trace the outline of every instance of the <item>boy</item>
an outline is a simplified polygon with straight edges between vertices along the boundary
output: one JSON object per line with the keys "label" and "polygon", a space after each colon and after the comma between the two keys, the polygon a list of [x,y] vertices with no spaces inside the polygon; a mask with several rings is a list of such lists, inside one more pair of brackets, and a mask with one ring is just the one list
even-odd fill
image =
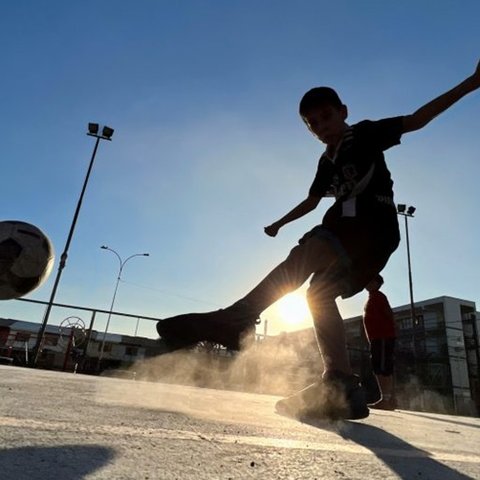
{"label": "boy", "polygon": [[300,115],[307,127],[327,147],[319,161],[317,171],[307,197],[288,213],[265,229],[267,235],[275,238],[280,228],[314,210],[324,196],[331,193],[335,194],[335,202],[327,211],[321,224],[303,236],[284,261],[275,268],[247,295],[229,307],[215,312],[183,314],[157,322],[157,330],[164,344],[172,350],[192,345],[201,340],[213,341],[238,350],[245,338],[251,336],[261,312],[284,295],[298,288],[313,274],[307,294],[307,298],[314,322],[315,331],[324,366],[323,377],[319,382],[294,395],[277,403],[278,412],[296,417],[343,418],[357,419],[366,417],[369,413],[364,394],[357,377],[353,375],[347,352],[344,326],[335,301],[338,296],[346,298],[360,292],[371,279],[383,269],[399,242],[399,231],[390,175],[385,163],[383,151],[399,143],[402,134],[420,129],[464,96],[480,87],[480,62],[472,75],[452,89],[409,115],[375,121],[363,121],[351,126],[346,123],[348,111],[335,91],[328,87],[314,88],[306,93],[300,103]]}
{"label": "boy", "polygon": [[380,400],[371,405],[375,408],[387,410],[394,410],[396,406],[394,394],[393,372],[394,368],[394,353],[396,332],[395,325],[394,316],[387,298],[380,290],[384,282],[383,277],[378,273],[365,287],[369,294],[367,301],[365,304],[363,320],[365,332],[370,345],[372,367],[381,395]]}

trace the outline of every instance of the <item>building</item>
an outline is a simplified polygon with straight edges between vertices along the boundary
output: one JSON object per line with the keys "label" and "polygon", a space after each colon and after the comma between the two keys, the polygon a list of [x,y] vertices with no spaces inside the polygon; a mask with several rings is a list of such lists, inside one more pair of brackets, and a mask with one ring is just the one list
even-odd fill
{"label": "building", "polygon": [[[38,366],[45,368],[69,371],[80,371],[84,373],[91,373],[107,369],[124,368],[139,360],[159,354],[159,343],[154,339],[109,333],[106,334],[103,356],[100,366],[98,364],[99,354],[104,334],[95,330],[87,330],[74,325],[65,328],[55,325],[47,325],[41,352],[38,361]],[[11,319],[0,318],[0,358],[2,362],[25,366],[29,364],[29,357],[35,345],[40,326],[36,323]]]}
{"label": "building", "polygon": [[[393,308],[397,329],[396,362],[395,370],[396,386],[399,396],[400,408],[454,413],[466,415],[477,415],[480,410],[480,352],[479,343],[480,317],[474,302],[445,296],[414,303],[414,321],[412,321],[412,310],[410,304]],[[368,343],[365,337],[361,316],[346,319],[347,337],[353,365],[360,371],[363,377],[368,377],[369,371]]]}

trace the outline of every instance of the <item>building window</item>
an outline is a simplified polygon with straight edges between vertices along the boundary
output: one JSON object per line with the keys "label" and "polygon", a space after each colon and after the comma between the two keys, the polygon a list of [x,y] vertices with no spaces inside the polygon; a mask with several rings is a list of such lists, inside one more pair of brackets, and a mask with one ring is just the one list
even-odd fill
{"label": "building window", "polygon": [[436,312],[425,312],[423,316],[424,320],[424,324],[425,330],[435,330],[439,329],[443,327],[443,321],[440,315],[439,314],[438,316]]}
{"label": "building window", "polygon": [[412,328],[412,320],[409,316],[408,318],[400,318],[397,323],[400,330],[407,330]]}
{"label": "building window", "polygon": [[444,387],[449,385],[450,379],[449,366],[443,363],[429,363],[426,368],[429,377],[428,382],[430,386],[439,387]]}
{"label": "building window", "polygon": [[26,332],[17,332],[15,337],[15,341],[20,342],[28,342],[30,339],[30,333]]}
{"label": "building window", "polygon": [[434,337],[430,337],[425,340],[427,353],[437,356],[438,356],[445,352],[445,340],[442,338]]}
{"label": "building window", "polygon": [[9,337],[10,329],[6,327],[0,327],[0,345],[4,345],[6,344]]}
{"label": "building window", "polygon": [[127,346],[125,352],[126,355],[131,356],[137,356],[138,354],[138,348],[136,347]]}
{"label": "building window", "polygon": [[[112,352],[112,343],[105,343],[103,349],[104,353],[108,353]],[[101,343],[99,343],[98,345],[98,349],[100,352],[101,347]]]}
{"label": "building window", "polygon": [[47,346],[56,346],[58,343],[58,336],[49,334],[46,334],[44,340],[44,345]]}

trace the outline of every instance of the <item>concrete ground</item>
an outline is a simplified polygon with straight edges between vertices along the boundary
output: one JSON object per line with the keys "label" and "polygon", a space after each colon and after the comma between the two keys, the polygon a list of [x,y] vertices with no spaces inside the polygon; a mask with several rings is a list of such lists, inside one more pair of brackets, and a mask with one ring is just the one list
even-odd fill
{"label": "concrete ground", "polygon": [[279,397],[148,382],[0,366],[0,478],[5,480],[40,479],[196,479],[383,479],[427,480],[480,479],[480,419],[401,411],[373,411],[366,420],[308,425],[274,414],[274,404]]}

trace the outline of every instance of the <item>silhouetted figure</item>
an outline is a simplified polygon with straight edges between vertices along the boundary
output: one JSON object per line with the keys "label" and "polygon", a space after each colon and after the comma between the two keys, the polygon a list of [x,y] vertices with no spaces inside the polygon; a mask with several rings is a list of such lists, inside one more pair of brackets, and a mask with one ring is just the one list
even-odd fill
{"label": "silhouetted figure", "polygon": [[315,176],[305,199],[285,215],[264,229],[266,234],[274,238],[282,227],[314,210],[323,197],[333,195],[336,199],[324,216],[322,223],[304,235],[285,260],[270,272],[256,287],[240,300],[227,308],[213,312],[178,315],[158,322],[157,330],[165,345],[171,350],[186,347],[202,340],[220,343],[231,349],[239,349],[246,338],[250,338],[261,312],[284,295],[298,288],[311,277],[307,297],[324,366],[323,376],[319,381],[294,395],[277,403],[277,411],[296,417],[363,418],[369,414],[363,389],[352,371],[347,353],[344,324],[336,304],[336,297],[347,298],[363,290],[368,282],[383,269],[392,253],[399,245],[399,229],[390,173],[386,165],[383,152],[393,146],[399,144],[402,134],[420,129],[464,96],[480,87],[480,64],[475,73],[449,91],[423,106],[412,114],[374,121],[367,120],[351,125],[346,123],[348,111],[335,91],[328,87],[313,88],[304,95],[300,103],[299,113],[306,126],[327,148],[320,158]]}
{"label": "silhouetted figure", "polygon": [[365,287],[369,294],[368,298],[365,304],[363,320],[366,335],[370,345],[372,368],[376,378],[381,394],[381,399],[370,406],[378,409],[393,410],[396,408],[396,401],[394,393],[394,358],[396,331],[393,312],[386,296],[380,290],[384,282],[383,277],[378,273]]}

